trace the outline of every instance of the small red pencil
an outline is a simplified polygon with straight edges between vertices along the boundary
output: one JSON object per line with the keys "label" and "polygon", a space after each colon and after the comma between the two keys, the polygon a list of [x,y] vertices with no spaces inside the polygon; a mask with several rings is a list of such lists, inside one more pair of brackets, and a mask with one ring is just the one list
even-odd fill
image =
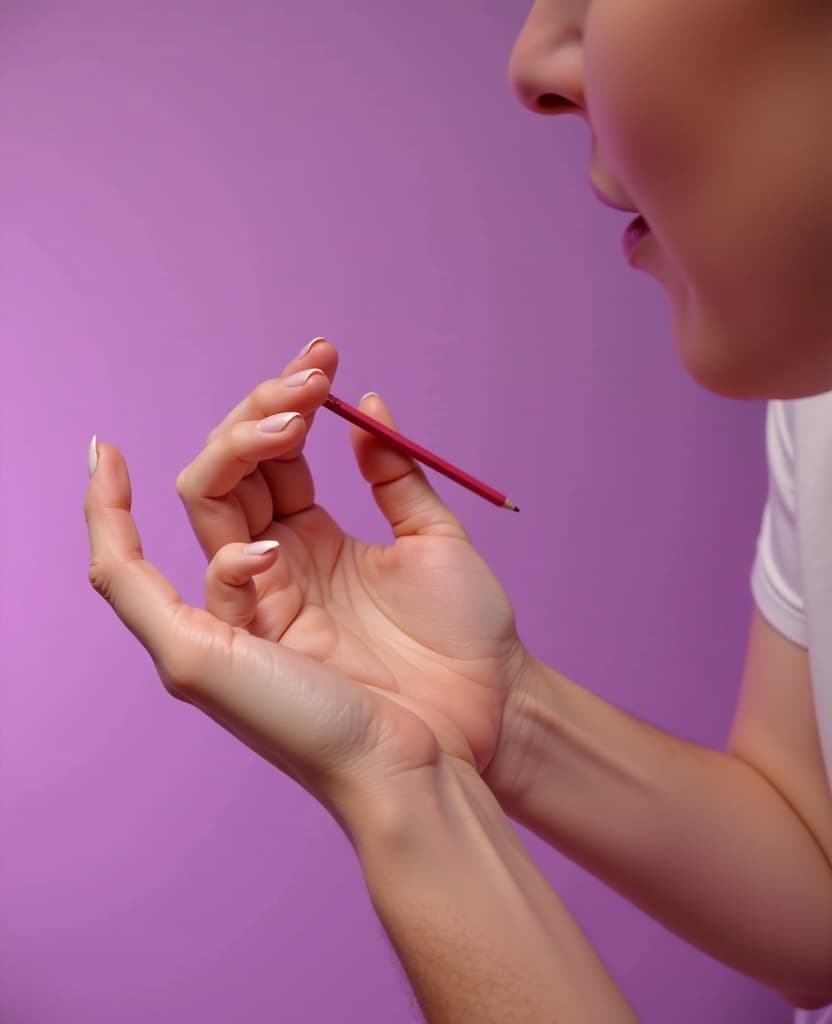
{"label": "small red pencil", "polygon": [[324,402],[324,406],[343,418],[385,441],[394,449],[430,467],[454,481],[495,504],[508,509],[520,511],[507,497],[467,474],[395,431],[330,394]]}

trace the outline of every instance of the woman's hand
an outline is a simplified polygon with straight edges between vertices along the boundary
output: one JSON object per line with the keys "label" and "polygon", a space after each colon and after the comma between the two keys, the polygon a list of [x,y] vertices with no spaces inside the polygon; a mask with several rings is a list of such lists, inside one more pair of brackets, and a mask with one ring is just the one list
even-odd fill
{"label": "woman's hand", "polygon": [[[211,432],[205,448],[180,475],[177,485],[197,537],[210,560],[206,584],[206,611],[185,606],[169,582],[144,559],[130,510],[130,488],[125,463],[116,449],[101,444],[86,503],[91,545],[90,580],[149,651],[164,683],[172,693],[196,705],[336,810],[340,793],[377,785],[389,776],[432,765],[442,751],[483,771],[496,751],[505,701],[526,660],[506,597],[457,520],[437,497],[419,466],[360,429],[351,428],[357,462],[396,538],[389,546],[365,544],[345,535],[313,498],[312,477],[301,451],[314,413],[327,396],[337,363],[336,349],[322,339],[287,366],[284,378],[263,382]],[[393,427],[384,403],[377,396],[363,401],[361,409]],[[262,430],[286,412],[299,412],[279,431]],[[296,387],[287,378],[313,368],[321,369]]]}
{"label": "woman's hand", "polygon": [[[494,754],[506,695],[526,660],[504,592],[474,548],[460,522],[437,497],[420,466],[356,426],[350,429],[357,462],[395,536],[391,545],[366,544],[345,535],[331,516],[314,503],[314,483],[302,450],[314,414],[329,393],[339,360],[334,346],[320,338],[287,365],[281,378],[262,382],[208,435],[206,447],[179,475],[177,485],[196,535],[209,559],[206,605],[218,618],[335,669],[361,685],[413,711],[429,724],[443,749],[483,770]],[[253,578],[252,562],[241,561],[244,544],[277,540],[281,547],[258,564],[261,571]],[[389,425],[395,424],[378,396],[365,398],[360,408]],[[257,425],[292,412],[300,413],[281,432],[263,432]]]}

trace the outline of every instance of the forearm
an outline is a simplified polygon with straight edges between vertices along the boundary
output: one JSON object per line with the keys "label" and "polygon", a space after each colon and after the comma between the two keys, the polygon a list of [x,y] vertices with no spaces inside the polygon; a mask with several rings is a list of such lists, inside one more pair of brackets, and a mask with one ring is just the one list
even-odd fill
{"label": "forearm", "polygon": [[675,932],[717,958],[784,992],[816,993],[832,999],[832,871],[813,835],[776,789],[751,767],[732,757],[678,740],[625,714],[539,662],[522,704],[512,709],[512,750],[506,748],[483,775],[507,812]]}
{"label": "forearm", "polygon": [[636,1018],[578,925],[534,864],[499,805],[474,770],[443,761],[426,786],[416,781],[411,792],[398,794],[396,804],[382,820],[364,821],[351,837],[360,858],[371,899],[430,1024],[521,1024],[597,1022],[631,1024]]}

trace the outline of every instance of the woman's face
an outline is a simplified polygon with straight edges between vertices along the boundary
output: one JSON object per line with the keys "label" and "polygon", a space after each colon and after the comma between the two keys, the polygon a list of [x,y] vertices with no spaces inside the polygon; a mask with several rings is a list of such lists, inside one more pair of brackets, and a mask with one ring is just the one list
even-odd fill
{"label": "woman's face", "polygon": [[658,278],[672,299],[674,344],[687,371],[710,391],[736,398],[802,397],[832,389],[832,2],[828,0],[536,0],[509,62],[510,78],[525,106],[544,114],[574,111],[587,118],[593,141],[590,179],[610,200],[641,213],[651,229],[631,254],[631,263]]}

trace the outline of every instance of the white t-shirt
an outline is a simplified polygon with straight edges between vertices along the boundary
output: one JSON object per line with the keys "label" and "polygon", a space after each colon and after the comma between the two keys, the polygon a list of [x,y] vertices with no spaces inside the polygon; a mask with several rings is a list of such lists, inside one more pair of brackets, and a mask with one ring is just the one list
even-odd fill
{"label": "white t-shirt", "polygon": [[[755,602],[766,619],[789,639],[808,649],[814,701],[827,773],[832,787],[832,392],[796,400],[772,400],[767,404],[766,443],[770,488],[763,515],[751,577],[751,588]],[[794,1024],[832,1024],[832,1006],[818,1011],[797,1011]]]}

